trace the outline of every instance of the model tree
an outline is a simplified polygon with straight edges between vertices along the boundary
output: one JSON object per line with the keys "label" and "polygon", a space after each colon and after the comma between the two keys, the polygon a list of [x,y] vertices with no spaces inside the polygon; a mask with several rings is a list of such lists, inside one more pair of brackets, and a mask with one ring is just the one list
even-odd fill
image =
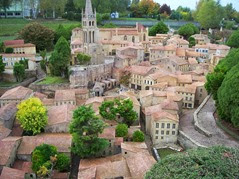
{"label": "model tree", "polygon": [[79,53],[77,56],[77,59],[80,65],[85,65],[89,63],[91,59],[91,56],[88,55],[83,53]]}
{"label": "model tree", "polygon": [[17,81],[18,82],[22,82],[24,80],[25,76],[25,66],[24,65],[17,62],[14,64],[13,70],[14,74],[14,75]]}
{"label": "model tree", "polygon": [[196,41],[194,37],[189,37],[188,42],[189,40],[189,47],[191,48],[196,45]]}
{"label": "model tree", "polygon": [[134,132],[133,135],[133,141],[136,142],[144,142],[145,138],[145,136],[143,132],[139,130],[138,130]]}
{"label": "model tree", "polygon": [[0,74],[4,72],[5,70],[5,64],[3,62],[2,56],[0,56]]}
{"label": "model tree", "polygon": [[47,110],[43,105],[40,99],[36,98],[30,98],[26,100],[21,102],[18,106],[18,111],[16,117],[19,121],[21,125],[22,128],[27,132],[29,132],[35,135],[41,132],[47,124],[48,117],[47,116]]}
{"label": "model tree", "polygon": [[51,56],[49,60],[50,66],[50,68],[52,75],[58,76],[65,77],[68,75],[68,66],[70,62],[71,56],[71,52],[70,47],[67,41],[64,37],[61,37],[57,42],[55,46],[54,51]]}
{"label": "model tree", "polygon": [[158,23],[157,24],[150,28],[149,33],[150,36],[156,36],[156,34],[166,34],[169,30],[169,29],[166,24],[165,25],[162,21]]}
{"label": "model tree", "polygon": [[239,40],[239,30],[236,31],[235,30],[229,38],[227,42],[227,45],[233,48],[239,48],[239,42],[238,44]]}
{"label": "model tree", "polygon": [[28,25],[27,25],[21,30],[19,34],[19,38],[24,39],[25,42],[28,43],[32,43],[36,45],[37,52],[38,51],[43,50],[48,49],[46,50],[51,50],[53,47],[54,33],[55,32],[50,29],[40,24],[36,23],[32,23]]}
{"label": "model tree", "polygon": [[81,158],[86,158],[94,156],[103,151],[109,144],[107,140],[98,137],[99,134],[102,133],[104,128],[105,128],[105,123],[96,116],[91,106],[87,107],[86,106],[82,106],[80,107],[74,111],[73,116],[73,120],[70,125],[70,133],[71,133],[73,137],[72,139],[73,143],[71,149],[72,152],[77,155]]}
{"label": "model tree", "polygon": [[186,39],[187,39],[191,36],[195,34],[199,33],[199,29],[193,24],[191,23],[187,23],[189,24],[186,24],[180,27],[178,31],[178,34],[182,36]]}
{"label": "model tree", "polygon": [[123,138],[127,137],[128,133],[128,126],[125,124],[118,124],[116,127],[116,136],[119,137],[125,137]]}

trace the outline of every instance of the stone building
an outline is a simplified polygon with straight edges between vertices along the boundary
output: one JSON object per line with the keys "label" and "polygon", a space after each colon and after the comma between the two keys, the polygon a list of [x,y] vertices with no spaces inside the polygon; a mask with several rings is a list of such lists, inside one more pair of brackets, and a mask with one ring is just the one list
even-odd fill
{"label": "stone building", "polygon": [[30,98],[33,94],[33,91],[30,89],[20,86],[15,88],[14,88],[7,91],[0,97],[0,107],[2,107],[10,103],[13,103],[18,104],[23,100]]}

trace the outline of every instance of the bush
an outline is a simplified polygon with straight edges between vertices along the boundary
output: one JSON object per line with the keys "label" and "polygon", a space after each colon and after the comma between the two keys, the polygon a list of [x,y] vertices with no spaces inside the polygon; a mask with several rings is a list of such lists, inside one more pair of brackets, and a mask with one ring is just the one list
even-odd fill
{"label": "bush", "polygon": [[10,47],[8,47],[5,49],[5,53],[10,54],[14,52],[14,49]]}
{"label": "bush", "polygon": [[239,30],[236,31],[235,30],[229,38],[227,42],[227,45],[233,48],[239,48],[239,42],[238,44],[239,40]]}
{"label": "bush", "polygon": [[116,136],[119,137],[127,137],[128,133],[128,126],[125,124],[118,124],[116,127]]}
{"label": "bush", "polygon": [[159,162],[154,165],[148,173],[147,171],[145,178],[148,179],[158,179],[187,178],[238,178],[239,176],[238,168],[239,154],[239,148],[229,148],[222,146],[215,146],[208,148],[200,148],[189,150],[184,153],[174,154],[168,156]]}
{"label": "bush", "polygon": [[64,172],[69,171],[70,167],[70,159],[67,155],[60,153],[62,154],[58,154],[57,156],[56,169],[61,172]]}
{"label": "bush", "polygon": [[138,130],[139,131],[135,131],[133,134],[133,141],[136,142],[144,142],[145,138],[144,133],[143,132]]}
{"label": "bush", "polygon": [[150,36],[156,36],[156,34],[166,34],[169,30],[169,29],[166,24],[165,25],[162,21],[158,23],[157,24],[150,28],[149,33]]}
{"label": "bush", "polygon": [[25,66],[24,65],[17,62],[14,64],[13,71],[14,75],[17,81],[18,82],[22,82],[24,80],[25,76]]}
{"label": "bush", "polygon": [[46,163],[46,162],[50,161],[50,157],[53,156],[57,155],[57,148],[55,146],[46,144],[42,144],[42,145],[36,147],[33,152],[32,155],[32,169],[36,174],[37,172],[45,163],[45,168],[49,167],[49,163]]}
{"label": "bush", "polygon": [[104,13],[106,14],[102,14],[102,20],[109,20],[110,18],[110,14],[108,13]]}

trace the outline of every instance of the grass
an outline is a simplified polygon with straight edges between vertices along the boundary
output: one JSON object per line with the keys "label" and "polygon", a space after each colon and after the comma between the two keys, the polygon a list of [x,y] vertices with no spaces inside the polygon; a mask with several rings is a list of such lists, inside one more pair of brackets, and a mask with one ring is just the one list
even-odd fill
{"label": "grass", "polygon": [[65,27],[67,28],[73,25],[78,25],[81,23],[78,21],[58,20],[49,20],[41,19],[35,20],[17,19],[0,19],[0,41],[5,40],[10,40],[15,39],[19,31],[21,31],[22,28],[28,24],[32,22],[37,22],[53,30],[56,30],[59,25],[61,24]]}
{"label": "grass", "polygon": [[18,82],[0,82],[0,87],[9,87],[14,86],[20,83]]}
{"label": "grass", "polygon": [[161,159],[162,159],[169,155],[177,153],[178,152],[169,148],[164,148],[162,149],[158,149],[158,153]]}
{"label": "grass", "polygon": [[44,80],[37,83],[37,84],[42,85],[48,85],[55,84],[68,83],[69,82],[68,79],[59,77],[51,76],[47,76]]}

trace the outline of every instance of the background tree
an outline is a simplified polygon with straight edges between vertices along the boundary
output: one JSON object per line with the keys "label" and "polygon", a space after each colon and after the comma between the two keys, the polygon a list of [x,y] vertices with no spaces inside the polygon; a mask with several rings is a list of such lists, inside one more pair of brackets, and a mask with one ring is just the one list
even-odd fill
{"label": "background tree", "polygon": [[41,131],[47,124],[48,117],[47,116],[47,110],[43,105],[40,99],[36,98],[29,98],[29,99],[22,101],[18,106],[18,111],[16,117],[19,121],[21,125],[22,128],[27,132],[29,132],[35,135],[39,133],[41,133]]}
{"label": "background tree", "polygon": [[24,65],[24,68],[27,69],[28,69],[28,61],[30,60],[26,59],[22,59],[24,60],[20,60],[19,63],[20,64]]}
{"label": "background tree", "polygon": [[40,51],[40,55],[42,58],[42,60],[40,62],[41,69],[46,73],[47,73],[47,68],[48,64],[47,57],[47,53],[46,49],[42,51]]}
{"label": "background tree", "polygon": [[3,53],[4,51],[4,43],[2,42],[0,42],[0,53]]}
{"label": "background tree", "polygon": [[144,142],[145,138],[145,136],[143,132],[139,130],[138,130],[134,132],[133,135],[133,141],[136,142]]}
{"label": "background tree", "polygon": [[46,50],[44,49],[51,50],[53,46],[54,36],[54,31],[53,31],[46,27],[40,24],[36,23],[32,23],[27,25],[20,31],[19,36],[20,39],[25,39],[23,40],[27,43],[32,43],[36,45],[36,47],[37,51]]}
{"label": "background tree", "polygon": [[0,57],[0,74],[4,72],[5,70],[5,63],[3,63],[3,60],[1,55]]}
{"label": "background tree", "polygon": [[189,40],[189,47],[191,48],[196,45],[196,41],[194,37],[189,37],[188,42]]}
{"label": "background tree", "polygon": [[25,66],[24,65],[17,62],[14,64],[13,71],[14,75],[17,81],[18,82],[22,82],[24,80],[25,76]]}
{"label": "background tree", "polygon": [[5,49],[5,53],[10,54],[14,52],[14,49],[10,47],[8,47]]}
{"label": "background tree", "polygon": [[128,133],[128,126],[125,124],[118,124],[116,127],[116,136],[119,137],[125,137],[123,138],[127,137]]}
{"label": "background tree", "polygon": [[239,42],[238,44],[239,40],[239,30],[236,31],[235,30],[229,38],[227,42],[227,45],[233,48],[239,48]]}
{"label": "background tree", "polygon": [[56,76],[60,76],[65,77],[68,75],[68,66],[70,62],[71,58],[71,51],[70,47],[68,43],[64,37],[61,37],[57,42],[55,46],[54,50],[49,60],[50,68],[52,74]]}
{"label": "background tree", "polygon": [[171,10],[170,6],[166,5],[168,4],[163,4],[160,8],[160,14],[164,14],[165,12],[169,17],[171,14]]}
{"label": "background tree", "polygon": [[67,40],[70,40],[71,34],[71,32],[66,29],[61,23],[56,30],[55,33],[55,43],[61,38],[59,37],[63,37]]}
{"label": "background tree", "polygon": [[109,144],[107,140],[98,137],[99,134],[102,133],[105,126],[104,122],[97,117],[94,112],[91,106],[87,107],[86,106],[82,106],[80,107],[74,111],[73,115],[73,119],[70,125],[70,132],[73,136],[72,140],[73,144],[71,148],[71,151],[75,154],[82,158],[85,158],[92,157],[103,151]]}
{"label": "background tree", "polygon": [[156,36],[156,34],[166,34],[169,30],[169,29],[166,24],[165,25],[162,21],[158,23],[157,24],[150,28],[149,32],[149,36]]}
{"label": "background tree", "polygon": [[109,120],[116,120],[117,114],[117,109],[115,105],[115,101],[104,101],[99,108],[100,114],[104,119]]}
{"label": "background tree", "polygon": [[5,18],[7,18],[7,9],[9,9],[12,3],[12,0],[1,0],[0,3],[0,9],[3,9],[5,14]]}
{"label": "background tree", "polygon": [[199,33],[199,29],[193,24],[191,23],[187,23],[189,24],[186,24],[180,27],[178,31],[178,34],[182,36],[186,39],[187,39],[191,36],[195,34]]}
{"label": "background tree", "polygon": [[89,64],[90,60],[91,60],[91,56],[88,55],[83,53],[79,53],[77,56],[78,63],[81,65],[84,65]]}
{"label": "background tree", "polygon": [[238,166],[237,162],[239,159],[239,148],[230,148],[222,146],[215,146],[208,148],[198,148],[189,150],[185,153],[173,154],[163,159],[159,162],[154,165],[146,174],[145,179],[159,178],[236,178],[239,176],[238,171]]}

